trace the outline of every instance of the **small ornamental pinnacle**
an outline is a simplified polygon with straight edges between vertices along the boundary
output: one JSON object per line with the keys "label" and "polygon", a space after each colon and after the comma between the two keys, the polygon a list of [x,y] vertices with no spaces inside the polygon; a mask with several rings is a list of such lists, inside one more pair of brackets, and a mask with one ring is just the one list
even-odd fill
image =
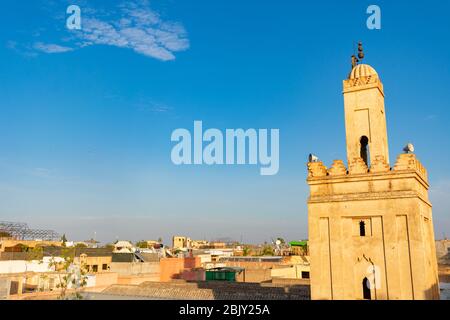
{"label": "small ornamental pinnacle", "polygon": [[364,56],[363,48],[362,46],[362,42],[359,42],[358,45],[358,57],[357,57],[354,55],[352,55],[351,60],[352,65],[352,69],[360,62],[363,60]]}
{"label": "small ornamental pinnacle", "polygon": [[358,56],[360,62],[364,57],[364,54],[362,44],[362,42],[359,42],[358,45]]}

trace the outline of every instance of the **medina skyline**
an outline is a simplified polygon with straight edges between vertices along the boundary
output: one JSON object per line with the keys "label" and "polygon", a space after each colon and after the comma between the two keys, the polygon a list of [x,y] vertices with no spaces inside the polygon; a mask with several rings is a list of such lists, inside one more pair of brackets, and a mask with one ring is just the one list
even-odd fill
{"label": "medina skyline", "polygon": [[[15,13],[2,18],[0,34],[0,57],[4,67],[0,69],[0,149],[0,220],[23,221],[36,228],[51,228],[73,239],[82,240],[96,236],[99,241],[110,242],[117,238],[133,240],[162,237],[166,242],[175,234],[208,239],[228,237],[247,242],[261,242],[280,237],[290,240],[307,238],[307,206],[306,163],[309,152],[315,154],[329,167],[335,159],[346,159],[342,82],[350,71],[350,59],[358,40],[364,41],[366,62],[377,69],[386,88],[386,112],[391,166],[407,142],[415,144],[417,158],[428,168],[436,238],[442,238],[450,228],[449,207],[450,174],[447,168],[450,155],[447,124],[450,119],[448,86],[450,74],[442,62],[450,59],[450,44],[444,41],[449,4],[434,0],[425,8],[417,4],[379,2],[383,18],[381,30],[369,30],[366,25],[368,3],[356,1],[344,3],[304,4],[287,1],[281,6],[275,2],[193,1],[154,2],[140,1],[75,1],[81,9],[81,30],[66,30],[68,1],[57,2],[40,0],[29,3],[5,1],[3,11]],[[279,171],[274,176],[261,176],[256,166],[175,166],[171,160],[171,133],[178,128],[191,128],[195,119],[223,131],[229,128],[279,128]]]}

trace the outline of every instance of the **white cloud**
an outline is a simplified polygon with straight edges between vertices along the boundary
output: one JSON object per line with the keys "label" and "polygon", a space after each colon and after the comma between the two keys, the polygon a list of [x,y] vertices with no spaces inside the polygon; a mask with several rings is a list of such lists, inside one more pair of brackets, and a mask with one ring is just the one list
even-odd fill
{"label": "white cloud", "polygon": [[55,44],[45,44],[41,42],[36,42],[33,47],[37,50],[46,53],[62,53],[72,51],[73,49],[69,47],[62,46]]}
{"label": "white cloud", "polygon": [[[180,23],[163,21],[159,15],[148,7],[148,3],[145,0],[138,3],[125,3],[121,5],[115,10],[111,10],[107,14],[103,14],[99,11],[86,8],[82,10],[82,23],[81,30],[76,30],[70,31],[71,37],[70,41],[74,43],[71,47],[80,48],[96,45],[105,45],[131,49],[140,54],[158,59],[164,61],[175,60],[175,52],[183,51],[189,49],[189,42],[186,31]],[[35,50],[48,53],[59,53],[74,50],[71,48],[54,44],[46,44],[39,42],[34,45]],[[68,38],[60,38],[65,42]]]}
{"label": "white cloud", "polygon": [[156,113],[157,114],[165,113],[169,113],[173,112],[173,108],[164,104],[151,101],[141,101],[136,104],[136,106],[139,111]]}

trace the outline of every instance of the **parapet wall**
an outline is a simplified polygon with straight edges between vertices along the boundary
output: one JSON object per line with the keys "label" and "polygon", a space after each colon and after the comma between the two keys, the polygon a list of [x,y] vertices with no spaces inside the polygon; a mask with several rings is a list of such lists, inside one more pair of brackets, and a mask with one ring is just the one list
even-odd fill
{"label": "parapet wall", "polygon": [[125,276],[137,275],[142,274],[155,274],[159,276],[160,272],[160,262],[138,262],[134,263],[120,262],[112,262],[110,265],[110,271],[117,273],[120,275]]}
{"label": "parapet wall", "polygon": [[360,175],[366,175],[384,173],[398,173],[408,171],[417,173],[424,182],[428,184],[427,172],[425,168],[416,157],[415,154],[400,154],[393,168],[391,168],[383,156],[376,156],[375,159],[369,168],[361,157],[352,159],[347,169],[343,161],[341,160],[335,160],[330,168],[328,168],[321,162],[308,162],[308,180],[317,178],[334,177]]}
{"label": "parapet wall", "polygon": [[410,198],[420,198],[426,205],[431,207],[428,194],[429,185],[426,170],[414,154],[400,154],[395,164],[392,169],[382,156],[377,156],[369,168],[363,160],[359,157],[352,160],[347,168],[342,160],[335,160],[329,169],[321,162],[312,162],[308,163],[308,176],[307,181],[310,187],[310,192],[309,203],[320,202],[326,202],[379,199]]}

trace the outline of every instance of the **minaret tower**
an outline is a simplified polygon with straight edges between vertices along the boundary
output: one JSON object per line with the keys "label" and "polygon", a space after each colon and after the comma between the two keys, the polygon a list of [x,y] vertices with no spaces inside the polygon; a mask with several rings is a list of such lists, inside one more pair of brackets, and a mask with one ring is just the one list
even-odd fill
{"label": "minaret tower", "polygon": [[[389,163],[389,157],[385,110],[383,85],[376,71],[370,66],[366,64],[360,64],[354,65],[354,56],[352,62],[353,67],[348,79],[344,80],[343,87],[347,149],[347,153],[348,163],[352,162],[356,158],[361,157],[368,166],[375,160],[375,156],[382,156],[388,165]],[[362,43],[358,43],[359,57],[357,61],[361,61],[364,57]]]}
{"label": "minaret tower", "polygon": [[429,184],[426,170],[414,154],[411,144],[398,157],[394,166],[390,167],[386,122],[383,85],[377,72],[370,65],[358,63],[365,57],[360,42],[358,58],[352,55],[352,69],[348,77],[343,82],[344,105],[347,149],[347,167],[343,160],[335,160],[329,169],[316,157],[310,157],[307,182],[310,188],[308,207],[309,248],[311,263],[311,297],[315,299],[439,299],[439,289],[431,204],[428,195]]}

